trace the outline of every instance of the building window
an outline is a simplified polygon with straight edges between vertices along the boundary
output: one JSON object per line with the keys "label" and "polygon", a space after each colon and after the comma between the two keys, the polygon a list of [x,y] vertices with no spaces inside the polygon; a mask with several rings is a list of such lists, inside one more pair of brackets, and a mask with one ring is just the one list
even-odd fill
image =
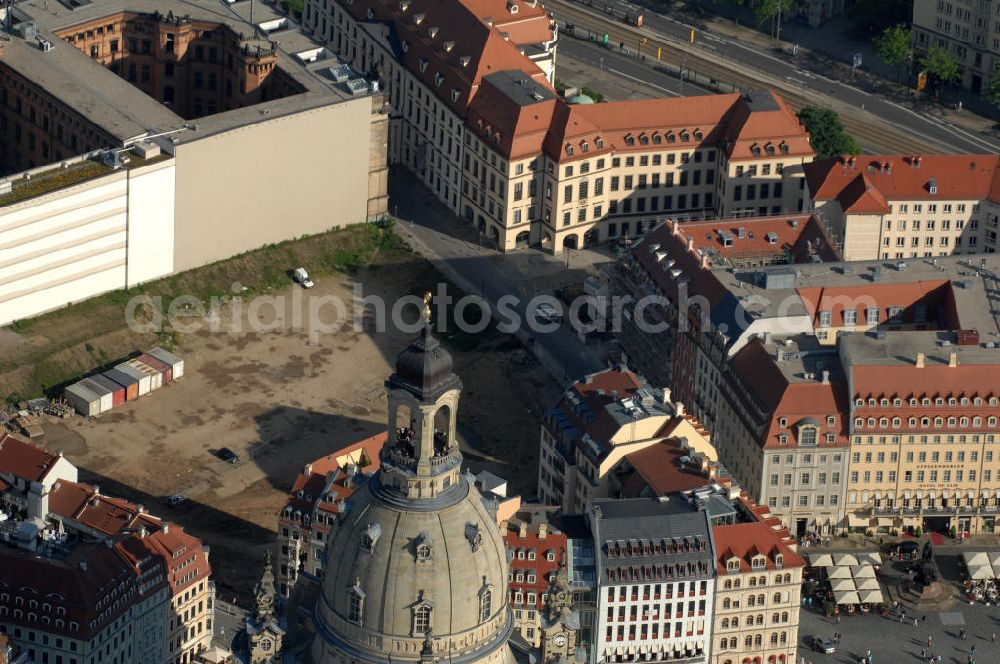
{"label": "building window", "polygon": [[480,622],[486,622],[492,614],[492,591],[491,587],[487,586],[481,591],[480,598]]}
{"label": "building window", "polygon": [[816,446],[818,438],[818,431],[816,427],[808,426],[800,427],[798,441],[800,446]]}
{"label": "building window", "polygon": [[431,626],[432,608],[431,604],[425,600],[420,600],[422,601],[413,608],[413,636],[422,636],[427,634]]}
{"label": "building window", "polygon": [[363,618],[365,594],[357,584],[348,591],[349,597],[348,620],[359,625],[363,624]]}

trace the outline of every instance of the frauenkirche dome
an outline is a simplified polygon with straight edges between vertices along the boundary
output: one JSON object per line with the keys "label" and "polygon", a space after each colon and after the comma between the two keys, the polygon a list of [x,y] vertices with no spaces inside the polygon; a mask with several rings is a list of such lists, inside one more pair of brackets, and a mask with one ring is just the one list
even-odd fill
{"label": "frauenkirche dome", "polygon": [[462,382],[452,373],[452,359],[428,329],[398,356],[394,374],[388,379],[389,437],[380,454],[381,468],[363,488],[356,492],[329,537],[322,593],[314,614],[317,634],[311,648],[314,664],[353,664],[409,662],[463,664],[513,664],[514,658],[507,643],[513,626],[507,600],[507,562],[503,537],[478,492],[461,472],[462,458],[456,438],[456,410]]}

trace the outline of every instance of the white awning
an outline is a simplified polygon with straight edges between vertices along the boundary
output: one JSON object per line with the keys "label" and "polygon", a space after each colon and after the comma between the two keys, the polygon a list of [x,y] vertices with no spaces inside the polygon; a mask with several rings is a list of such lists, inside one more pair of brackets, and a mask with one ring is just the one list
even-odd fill
{"label": "white awning", "polygon": [[835,592],[846,592],[855,590],[856,586],[854,580],[850,578],[842,578],[838,579],[831,580],[831,589]]}
{"label": "white awning", "polygon": [[[858,562],[854,555],[847,553],[842,554],[834,554],[833,559],[835,565],[840,566],[851,566],[858,565]],[[864,518],[863,520],[867,526],[868,518]]]}
{"label": "white awning", "polygon": [[987,579],[991,579],[996,576],[992,567],[988,565],[980,565],[978,566],[969,567],[969,577],[974,580]]}
{"label": "white awning", "polygon": [[811,567],[832,567],[833,565],[832,556],[826,552],[822,554],[810,554],[808,557]]}
{"label": "white awning", "polygon": [[872,589],[859,593],[861,603],[879,603],[883,601],[883,596],[880,589]]}
{"label": "white awning", "polygon": [[990,558],[986,552],[979,551],[977,552],[971,552],[967,551],[962,553],[963,558],[967,567],[971,568],[971,567],[991,564]]}
{"label": "white awning", "polygon": [[857,566],[854,566],[850,569],[854,578],[875,578],[875,572],[873,567],[869,565],[861,565]]}
{"label": "white awning", "polygon": [[850,592],[834,593],[835,600],[838,605],[851,604],[856,604],[860,603],[860,599],[858,593],[851,590]]}
{"label": "white awning", "polygon": [[840,566],[836,567],[828,568],[828,578],[833,579],[848,579],[852,578],[850,568],[846,566]]}

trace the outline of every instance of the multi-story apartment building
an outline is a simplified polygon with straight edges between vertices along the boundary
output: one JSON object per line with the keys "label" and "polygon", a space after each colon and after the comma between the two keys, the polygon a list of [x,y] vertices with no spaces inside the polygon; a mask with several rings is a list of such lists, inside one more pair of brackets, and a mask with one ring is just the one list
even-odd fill
{"label": "multi-story apartment building", "polygon": [[807,187],[814,207],[841,248],[845,260],[907,259],[958,254],[993,253],[997,250],[998,218],[1000,211],[1000,157],[993,155],[865,156],[826,159],[805,166]]}
{"label": "multi-story apartment building", "polygon": [[916,0],[913,4],[913,46],[919,52],[925,52],[936,46],[946,49],[959,65],[959,79],[963,86],[976,93],[981,92],[985,83],[993,76],[996,63],[1000,57],[1000,7],[988,0],[970,0],[963,2],[955,0]]}
{"label": "multi-story apartment building", "polygon": [[713,600],[715,595],[715,552],[708,510],[692,510],[685,502],[650,498],[646,499],[596,500],[589,503],[586,514],[593,536],[596,559],[597,605],[592,662],[631,662],[681,660],[694,663],[708,662],[712,633]]}
{"label": "multi-story apartment building", "polygon": [[542,641],[542,618],[548,604],[552,575],[567,565],[567,536],[552,525],[547,516],[555,509],[547,506],[533,505],[524,507],[502,525],[509,563],[508,586],[509,597],[508,602],[514,613],[515,639],[532,648],[540,648]]}
{"label": "multi-story apartment building", "polygon": [[733,479],[758,503],[766,505],[798,534],[832,528],[842,521],[848,442],[839,404],[846,403],[846,383],[829,354],[813,339],[791,339],[813,327],[794,288],[796,273],[786,265],[829,271],[822,261],[839,258],[818,218],[806,214],[792,216],[681,224],[672,221],[653,232],[631,255],[620,286],[638,297],[654,294],[657,299],[640,321],[632,319],[621,337],[630,362],[646,375],[655,374],[710,432],[721,463],[733,472]]}
{"label": "multi-story apartment building", "polygon": [[[158,563],[156,576],[165,582],[165,613],[162,628],[156,631],[155,655],[148,661],[163,661],[169,664],[184,664],[194,661],[195,655],[209,647],[213,633],[215,593],[207,547],[180,527],[149,514],[144,507],[119,498],[102,495],[97,487],[76,482],[77,469],[60,454],[50,452],[8,434],[0,442],[0,501],[19,523],[41,524],[44,533],[43,542],[100,542],[130,558],[129,565],[141,570],[138,583],[142,588],[153,573],[145,574],[148,566]],[[144,644],[145,652],[154,652],[152,644]],[[60,554],[57,550],[52,560],[58,560]]]}
{"label": "multi-story apartment building", "polygon": [[104,662],[167,662],[164,639],[170,614],[170,593],[166,580],[164,559],[149,556],[140,538],[129,537],[108,546],[75,538],[46,540],[37,528],[32,531],[30,522],[15,520],[18,533],[0,547],[0,627],[28,656],[29,662],[63,662],[67,664],[96,664]]}
{"label": "multi-story apartment building", "polygon": [[[675,398],[682,399],[710,430],[720,460],[755,501],[768,506],[795,534],[850,526],[894,528],[953,525],[973,529],[992,528],[990,500],[992,474],[986,475],[992,389],[971,382],[1000,361],[993,351],[1000,328],[992,312],[997,311],[996,278],[989,258],[952,256],[893,262],[823,263],[828,240],[815,218],[808,222],[817,235],[808,241],[811,259],[795,266],[738,267],[731,258],[740,245],[741,230],[716,230],[710,247],[699,249],[692,225],[667,224],[634,251],[626,281],[661,296],[665,304],[659,311],[665,321],[683,321],[687,329],[668,336],[634,330],[623,337],[632,362],[646,374],[663,366],[657,336],[664,336],[676,349],[667,369]],[[917,472],[931,469],[899,466],[933,458],[957,460],[962,442],[983,449],[964,448],[963,467],[949,468],[948,503],[935,503],[935,510],[968,509],[967,520],[928,521],[899,513],[877,522],[874,500],[883,511],[890,491],[898,512],[900,492],[909,493],[907,509],[915,510]],[[868,391],[858,392],[861,374],[880,378],[876,411],[885,399],[890,410],[912,401],[928,413],[855,415],[859,398],[869,403]],[[970,380],[968,387],[959,382],[945,395],[945,383],[927,387],[928,394],[910,394],[921,375],[890,367],[956,363],[940,380]],[[747,240],[760,237],[760,220],[747,220],[741,233]],[[925,450],[904,448],[858,450],[860,444],[908,445],[930,445]],[[961,411],[963,397],[970,413],[931,412],[953,399]],[[858,363],[880,367],[858,371]],[[963,414],[970,427],[961,431]]]}
{"label": "multi-story apartment building", "polygon": [[307,464],[297,478],[279,516],[277,570],[278,594],[288,598],[300,573],[319,579],[325,563],[324,550],[336,518],[344,509],[351,494],[379,468],[379,452],[388,434],[383,432]]}
{"label": "multi-story apartment building", "polygon": [[851,454],[847,493],[848,525],[859,530],[912,532],[919,526],[925,531],[976,533],[996,533],[1000,502],[1000,384],[997,380],[1000,350],[982,345],[981,340],[995,338],[996,324],[980,302],[960,307],[961,324],[979,332],[914,331],[891,334],[880,340],[868,335],[851,335],[840,343],[840,354],[848,370],[851,387]]}
{"label": "multi-story apartment building", "polygon": [[449,0],[445,2],[372,0],[327,3],[311,0],[304,9],[304,24],[363,72],[376,72],[391,106],[389,160],[410,168],[439,199],[504,251],[534,243],[554,252],[615,238],[635,236],[649,229],[661,213],[701,216],[749,210],[756,214],[802,209],[801,166],[813,158],[807,134],[785,102],[772,92],[591,104],[568,104],[552,88],[557,35],[552,20],[538,2]]}
{"label": "multi-story apartment building", "polygon": [[796,659],[802,574],[806,563],[793,549],[781,534],[759,521],[714,526],[713,533],[717,558],[716,572],[712,658],[712,664],[739,664],[746,661],[773,664],[795,664]]}
{"label": "multi-story apartment building", "polygon": [[541,432],[538,494],[542,502],[557,505],[566,513],[581,513],[589,500],[615,496],[620,488],[620,479],[616,473],[630,454],[668,440],[684,440],[690,454],[700,453],[713,463],[717,457],[707,433],[695,419],[686,414],[683,403],[671,401],[670,389],[653,389],[641,376],[619,366],[589,375],[568,388],[554,408],[544,417]]}

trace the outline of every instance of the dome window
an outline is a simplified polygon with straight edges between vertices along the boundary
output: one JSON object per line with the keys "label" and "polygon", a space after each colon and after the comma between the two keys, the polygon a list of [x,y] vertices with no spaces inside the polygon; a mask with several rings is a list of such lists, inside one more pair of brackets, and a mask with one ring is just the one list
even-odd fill
{"label": "dome window", "polygon": [[470,523],[465,526],[465,535],[470,544],[473,552],[477,551],[482,548],[483,541],[481,533],[477,525]]}
{"label": "dome window", "polygon": [[421,591],[419,600],[412,605],[412,636],[424,636],[430,634],[432,626],[432,619],[433,603],[426,599]]}
{"label": "dome window", "polygon": [[492,586],[485,582],[485,576],[484,578],[484,585],[480,592],[480,623],[484,623],[488,621],[492,615],[492,597],[493,591]]}
{"label": "dome window", "polygon": [[364,591],[359,587],[360,580],[356,579],[355,584],[348,591],[348,620],[359,625],[363,625],[365,595]]}
{"label": "dome window", "polygon": [[374,551],[377,542],[381,535],[381,526],[377,523],[370,523],[364,532],[361,539],[361,547],[370,553]]}
{"label": "dome window", "polygon": [[421,565],[430,565],[433,560],[433,552],[431,538],[425,533],[421,533],[416,540],[415,549],[415,554],[416,562]]}

